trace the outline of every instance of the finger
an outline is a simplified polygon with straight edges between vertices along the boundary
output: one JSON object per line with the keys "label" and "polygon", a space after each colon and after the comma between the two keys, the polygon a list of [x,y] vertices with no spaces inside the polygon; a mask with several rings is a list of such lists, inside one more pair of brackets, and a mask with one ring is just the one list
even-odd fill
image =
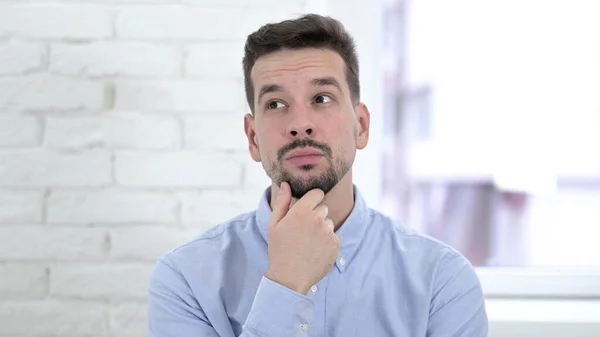
{"label": "finger", "polygon": [[306,209],[313,210],[323,201],[324,197],[324,192],[319,189],[313,189],[308,192],[301,198],[295,203],[294,208],[297,209]]}
{"label": "finger", "polygon": [[270,226],[275,226],[286,215],[289,210],[291,199],[291,191],[289,185],[285,182],[280,183],[280,191],[278,196],[273,204],[271,217]]}
{"label": "finger", "polygon": [[334,222],[330,218],[326,218],[325,221],[325,223],[329,229],[333,232],[334,232],[335,228]]}
{"label": "finger", "polygon": [[326,218],[328,214],[328,206],[322,203],[316,207],[315,210],[319,215],[322,219],[326,219]]}

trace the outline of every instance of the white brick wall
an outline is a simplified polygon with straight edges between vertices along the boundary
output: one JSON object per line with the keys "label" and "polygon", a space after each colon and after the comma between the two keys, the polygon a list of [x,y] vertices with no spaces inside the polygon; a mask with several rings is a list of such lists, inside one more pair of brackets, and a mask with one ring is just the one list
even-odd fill
{"label": "white brick wall", "polygon": [[107,305],[98,301],[66,300],[51,298],[35,301],[28,301],[10,300],[0,302],[0,336],[106,336],[107,327]]}
{"label": "white brick wall", "polygon": [[39,44],[13,40],[0,45],[0,75],[22,74],[36,69],[42,66],[44,50],[44,46]]}
{"label": "white brick wall", "polygon": [[26,4],[20,5],[0,4],[0,36],[23,38],[44,39],[73,40],[101,39],[113,36],[111,13],[110,7],[104,6],[81,6],[74,3],[67,5],[45,5],[42,0],[41,4]]}
{"label": "white brick wall", "polygon": [[67,75],[112,76],[167,77],[171,76],[175,77],[181,74],[182,53],[181,48],[176,45],[165,45],[146,43],[124,42],[98,42],[82,44],[53,44],[50,49],[50,61],[49,68],[52,73]]}
{"label": "white brick wall", "polygon": [[47,112],[69,110],[83,110],[87,109],[96,111],[104,108],[106,104],[105,100],[107,91],[105,84],[100,82],[94,82],[81,79],[74,79],[57,76],[53,76],[48,73],[37,73],[33,75],[29,75],[5,77],[0,78],[0,109],[5,109],[9,108],[25,112],[29,111],[42,112]]}
{"label": "white brick wall", "polygon": [[247,111],[241,69],[242,48],[246,35],[263,23],[287,18],[304,11],[305,0],[280,1],[270,0],[112,0],[108,1],[36,0],[28,1],[0,1],[0,336],[57,336],[122,337],[146,335],[146,284],[156,259],[166,251],[194,237],[219,222],[256,207],[260,194],[269,182],[260,165],[250,160],[243,131],[243,116]]}
{"label": "white brick wall", "polygon": [[33,116],[13,115],[8,114],[4,115],[0,115],[0,125],[10,125],[12,128],[4,128],[0,127],[0,147],[6,148],[11,147],[27,147],[38,146],[40,142],[41,128],[39,121],[41,120]]}
{"label": "white brick wall", "polygon": [[[50,116],[46,118],[45,141],[45,146],[49,148],[62,149],[83,149],[91,147],[108,147],[114,149],[177,149],[180,145],[182,136],[180,123],[177,117],[165,115],[154,115],[147,113],[132,113],[123,111],[115,113],[107,112],[100,116],[62,116],[58,117]],[[30,128],[32,121],[22,121],[22,123],[28,122]],[[3,142],[10,142],[6,138]],[[26,140],[21,140],[22,144]]]}
{"label": "white brick wall", "polygon": [[117,109],[137,109],[145,111],[158,111],[162,112],[169,111],[182,113],[189,112],[198,113],[244,111],[246,103],[242,79],[231,79],[223,78],[215,74],[212,79],[196,80],[150,81],[120,81],[116,84],[115,95],[115,105]]}
{"label": "white brick wall", "polygon": [[16,190],[0,189],[0,224],[42,223],[43,207],[43,201],[44,195],[42,191]]}

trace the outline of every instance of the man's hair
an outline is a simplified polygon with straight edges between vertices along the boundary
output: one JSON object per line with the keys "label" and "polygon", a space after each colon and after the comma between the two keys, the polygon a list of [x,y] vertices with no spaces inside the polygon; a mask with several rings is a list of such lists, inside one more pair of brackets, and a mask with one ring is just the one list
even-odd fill
{"label": "man's hair", "polygon": [[354,40],[339,21],[332,18],[315,14],[307,14],[297,18],[275,23],[269,23],[261,27],[255,32],[249,35],[246,40],[243,61],[245,89],[248,103],[252,112],[254,113],[254,89],[251,77],[251,71],[257,59],[268,54],[284,49],[296,50],[306,48],[318,48],[329,49],[339,54],[344,61],[346,66],[345,73],[350,92],[351,98],[354,104],[358,103],[360,98],[359,67]]}

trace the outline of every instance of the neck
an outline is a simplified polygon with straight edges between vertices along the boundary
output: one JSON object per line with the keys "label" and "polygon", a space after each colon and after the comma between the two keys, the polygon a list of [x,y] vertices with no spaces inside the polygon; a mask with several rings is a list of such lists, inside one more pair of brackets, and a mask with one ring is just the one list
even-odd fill
{"label": "neck", "polygon": [[[354,206],[354,188],[352,180],[352,174],[351,169],[339,182],[335,187],[326,194],[323,203],[328,206],[329,211],[328,216],[334,223],[336,232],[338,230],[352,211]],[[274,182],[271,187],[271,200],[276,199],[280,190]],[[293,198],[291,206],[292,208],[297,199]],[[271,201],[271,206],[273,206]]]}

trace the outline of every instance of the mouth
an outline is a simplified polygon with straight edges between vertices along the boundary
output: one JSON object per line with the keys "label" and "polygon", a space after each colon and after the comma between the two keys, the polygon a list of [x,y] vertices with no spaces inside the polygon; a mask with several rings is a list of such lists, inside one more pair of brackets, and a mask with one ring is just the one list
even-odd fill
{"label": "mouth", "polygon": [[304,165],[313,165],[318,163],[324,157],[323,153],[317,150],[313,149],[300,149],[293,152],[285,159],[295,165],[301,166]]}

